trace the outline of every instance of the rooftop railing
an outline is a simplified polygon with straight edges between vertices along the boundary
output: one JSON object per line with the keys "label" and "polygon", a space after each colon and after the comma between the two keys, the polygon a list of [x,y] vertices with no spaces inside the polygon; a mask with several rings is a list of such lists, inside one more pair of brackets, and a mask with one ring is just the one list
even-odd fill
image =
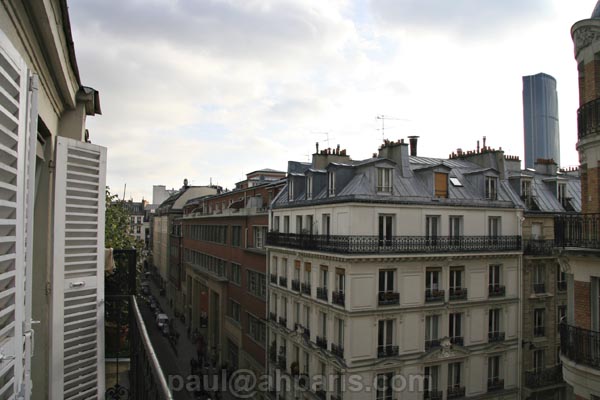
{"label": "rooftop railing", "polygon": [[334,253],[353,254],[387,254],[450,253],[475,252],[490,252],[521,251],[521,236],[500,236],[496,237],[482,236],[464,236],[459,238],[447,236],[430,237],[424,236],[398,236],[382,239],[375,235],[325,235],[295,234],[275,232],[269,232],[267,236],[267,245],[274,246]]}

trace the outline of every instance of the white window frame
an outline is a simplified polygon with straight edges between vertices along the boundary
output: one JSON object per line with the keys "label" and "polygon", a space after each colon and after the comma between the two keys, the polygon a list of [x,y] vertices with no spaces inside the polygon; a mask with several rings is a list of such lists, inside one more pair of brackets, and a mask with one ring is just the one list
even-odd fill
{"label": "white window frame", "polygon": [[380,167],[376,168],[377,172],[377,189],[376,187],[378,193],[392,193],[393,172],[392,168]]}

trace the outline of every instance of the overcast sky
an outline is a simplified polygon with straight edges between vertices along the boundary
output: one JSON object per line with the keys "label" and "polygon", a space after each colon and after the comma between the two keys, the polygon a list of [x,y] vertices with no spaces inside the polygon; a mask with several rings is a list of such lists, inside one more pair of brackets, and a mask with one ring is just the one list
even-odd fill
{"label": "overcast sky", "polygon": [[152,184],[180,188],[185,177],[196,186],[212,182],[231,188],[249,172],[263,168],[286,170],[288,160],[307,161],[318,140],[321,148],[339,145],[354,159],[369,158],[382,141],[381,122],[376,115],[387,115],[385,137],[393,140],[419,134],[419,156],[446,157],[457,148],[473,149],[484,134],[489,145],[523,157],[522,76],[544,72],[557,78],[561,143],[561,165],[577,165],[576,140],[577,74],[569,28],[577,21],[589,17],[597,0],[126,0],[74,0],[69,3],[76,52],[82,83],[100,91],[103,115],[87,119],[92,141],[108,147],[108,185],[122,197],[125,182],[127,186],[126,198],[151,199]]}

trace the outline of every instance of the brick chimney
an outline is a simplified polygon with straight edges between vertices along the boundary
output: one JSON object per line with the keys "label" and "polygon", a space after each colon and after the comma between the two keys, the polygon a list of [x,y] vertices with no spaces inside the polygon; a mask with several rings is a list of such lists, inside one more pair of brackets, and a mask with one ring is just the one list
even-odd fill
{"label": "brick chimney", "polygon": [[379,157],[388,159],[395,162],[400,167],[401,171],[403,177],[408,177],[413,175],[411,168],[410,170],[409,155],[409,145],[406,143],[404,143],[404,139],[399,140],[395,142],[392,142],[386,139],[382,145],[379,149]]}

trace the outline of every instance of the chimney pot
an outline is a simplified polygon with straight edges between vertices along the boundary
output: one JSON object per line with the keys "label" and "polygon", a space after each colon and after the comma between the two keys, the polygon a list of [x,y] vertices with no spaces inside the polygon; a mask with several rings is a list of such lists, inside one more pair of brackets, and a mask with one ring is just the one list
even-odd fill
{"label": "chimney pot", "polygon": [[409,136],[410,148],[410,155],[413,156],[417,156],[417,144],[419,137],[420,136]]}

